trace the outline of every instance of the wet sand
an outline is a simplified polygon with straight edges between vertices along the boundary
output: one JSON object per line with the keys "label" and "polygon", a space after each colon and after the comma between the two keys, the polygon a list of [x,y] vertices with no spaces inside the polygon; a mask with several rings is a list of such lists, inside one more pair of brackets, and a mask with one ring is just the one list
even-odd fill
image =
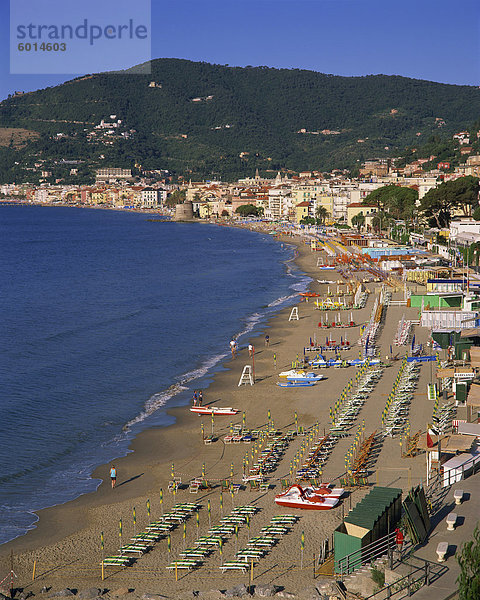
{"label": "wet sand", "polygon": [[[223,590],[248,581],[249,576],[236,571],[222,575],[219,567],[222,561],[232,559],[238,550],[276,514],[295,512],[301,519],[254,568],[254,584],[274,584],[300,596],[314,586],[313,557],[347,512],[368,491],[364,488],[351,492],[335,509],[327,511],[294,511],[277,507],[272,499],[281,491],[280,480],[289,477],[290,462],[305,441],[303,435],[294,438],[275,472],[269,476],[270,490],[261,492],[243,489],[233,496],[223,493],[223,511],[220,505],[222,479],[229,478],[232,463],[234,467],[234,481],[241,483],[245,454],[252,450],[249,444],[224,444],[223,437],[228,434],[230,423],[240,424],[245,410],[247,428],[258,428],[268,424],[268,410],[277,429],[294,430],[294,412],[298,413],[298,425],[308,428],[318,421],[321,432],[329,427],[329,407],[335,403],[348,380],[355,376],[355,367],[324,370],[326,379],[310,388],[283,389],[276,386],[278,372],[289,367],[312,337],[323,342],[326,332],[318,328],[321,312],[314,309],[314,302],[298,303],[299,320],[288,322],[291,307],[283,310],[268,323],[269,347],[264,345],[264,334],[250,340],[255,346],[255,385],[238,385],[243,366],[252,363],[246,348],[241,349],[236,359],[228,361],[204,394],[204,403],[235,407],[241,412],[234,417],[216,417],[214,424],[215,443],[205,446],[201,436],[201,422],[207,435],[211,432],[211,418],[194,415],[185,407],[170,410],[177,420],[173,426],[145,430],[132,442],[130,454],[115,461],[118,477],[116,490],[111,490],[108,465],[101,466],[92,476],[104,480],[95,493],[84,495],[69,503],[40,511],[37,528],[0,548],[0,574],[6,575],[10,569],[10,555],[12,551],[17,587],[37,594],[43,586],[52,587],[52,592],[67,587],[81,590],[90,587],[112,590],[127,588],[134,590],[130,595],[140,597],[144,593],[158,593],[170,598],[191,596],[192,590]],[[148,524],[146,501],[151,503],[151,520],[157,519],[177,502],[195,501],[201,504],[198,530],[194,518],[188,521],[185,541],[181,526],[171,534],[171,554],[164,539],[127,569],[107,568],[105,581],[101,580],[101,531],[105,540],[105,555],[117,554],[120,546],[118,521],[122,519],[122,543],[126,544],[134,532],[132,512],[136,508],[136,533]],[[185,546],[189,546],[209,528],[207,500],[211,503],[210,521],[213,526],[236,505],[255,504],[261,511],[251,519],[250,530],[241,527],[237,542],[234,535],[224,544],[222,557],[217,549],[198,570],[179,573],[179,580],[165,568]],[[424,479],[424,455],[409,460],[400,457],[399,439],[385,439],[370,482],[406,488]],[[365,420],[367,436],[379,427],[382,411],[400,366],[399,360],[386,369],[377,387],[359,414],[357,425]],[[316,279],[337,279],[338,273],[316,268],[317,255],[298,238],[284,238],[286,242],[298,244],[297,263],[301,270],[312,277],[311,291],[325,294],[327,287]],[[421,368],[421,378],[411,410],[411,432],[422,429],[431,417],[433,406],[426,399],[426,385],[431,376],[429,364]],[[369,321],[378,284],[368,284],[371,292],[366,308],[352,312],[358,327],[334,331],[336,339],[347,334],[352,347],[341,358],[358,357],[359,324]],[[378,343],[382,360],[387,355],[402,314],[417,319],[418,310],[391,305]],[[345,454],[356,431],[356,425],[336,446],[324,470],[324,481],[333,481],[343,475]],[[173,461],[175,473],[185,484],[201,474],[203,464],[212,489],[192,495],[186,487],[173,495],[167,491]],[[417,343],[426,342],[428,332],[416,327]],[[301,532],[305,534],[303,565],[301,553]],[[342,312],[342,320],[349,320],[350,312]],[[34,560],[37,573],[32,583]],[[163,506],[159,503],[163,489]],[[396,351],[405,354],[405,347]]]}

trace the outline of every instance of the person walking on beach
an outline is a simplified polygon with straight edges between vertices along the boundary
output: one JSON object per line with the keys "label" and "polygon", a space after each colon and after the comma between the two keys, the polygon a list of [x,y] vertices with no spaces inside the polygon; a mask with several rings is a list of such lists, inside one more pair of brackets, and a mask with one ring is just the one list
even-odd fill
{"label": "person walking on beach", "polygon": [[116,479],[117,475],[116,473],[116,469],[114,465],[112,465],[110,470],[111,484],[112,489],[114,489],[116,485]]}
{"label": "person walking on beach", "polygon": [[250,343],[248,346],[249,357],[253,357],[254,350],[254,346]]}
{"label": "person walking on beach", "polygon": [[230,342],[230,347],[232,355],[232,358],[235,358],[236,356],[237,344],[235,340],[233,338]]}
{"label": "person walking on beach", "polygon": [[269,340],[270,342],[269,335],[265,335],[265,346],[268,347],[269,345]]}

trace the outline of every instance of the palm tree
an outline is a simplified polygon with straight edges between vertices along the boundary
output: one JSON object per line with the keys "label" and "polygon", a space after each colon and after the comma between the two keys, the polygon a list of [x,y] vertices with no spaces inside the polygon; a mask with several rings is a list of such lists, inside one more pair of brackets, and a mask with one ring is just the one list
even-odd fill
{"label": "palm tree", "polygon": [[328,210],[324,207],[322,206],[318,206],[316,210],[316,218],[322,223],[320,224],[324,224],[326,219],[329,214]]}
{"label": "palm tree", "polygon": [[351,220],[352,225],[357,228],[358,232],[365,223],[365,216],[362,211],[356,215],[353,216]]}

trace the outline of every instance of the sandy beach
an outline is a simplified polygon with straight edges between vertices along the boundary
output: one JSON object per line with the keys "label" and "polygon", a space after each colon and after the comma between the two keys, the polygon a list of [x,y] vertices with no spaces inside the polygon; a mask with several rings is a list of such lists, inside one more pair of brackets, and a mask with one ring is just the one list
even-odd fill
{"label": "sandy beach", "polygon": [[[289,479],[290,463],[308,438],[301,435],[293,437],[275,472],[268,475],[269,490],[253,491],[245,487],[233,495],[222,491],[221,482],[234,471],[233,481],[241,484],[246,454],[251,455],[252,444],[225,444],[222,438],[229,433],[230,423],[240,424],[245,411],[247,428],[259,429],[268,425],[270,415],[275,427],[283,432],[295,430],[295,411],[299,426],[308,430],[318,423],[319,434],[329,429],[329,409],[339,397],[346,384],[356,374],[355,367],[323,370],[326,379],[309,388],[283,389],[276,386],[278,372],[290,367],[313,336],[322,342],[326,333],[318,328],[321,312],[314,309],[314,302],[298,303],[299,320],[289,321],[290,308],[282,310],[268,325],[269,347],[265,347],[264,334],[249,341],[255,346],[255,385],[238,385],[243,366],[251,363],[247,348],[241,348],[236,358],[227,362],[204,394],[204,403],[235,407],[240,411],[235,417],[215,417],[213,428],[216,441],[208,446],[202,442],[201,423],[207,436],[212,431],[211,418],[193,415],[186,406],[169,411],[177,420],[173,426],[145,430],[131,443],[131,454],[114,461],[118,472],[117,488],[111,490],[108,465],[101,466],[92,476],[104,480],[95,493],[84,495],[69,503],[40,511],[36,529],[0,548],[0,579],[9,574],[12,560],[16,587],[37,595],[44,586],[48,588],[45,598],[67,587],[76,590],[96,588],[118,595],[141,597],[145,594],[158,594],[169,598],[192,597],[192,590],[215,595],[211,590],[225,590],[242,583],[247,584],[252,573],[232,572],[222,574],[219,567],[276,515],[294,512],[300,519],[271,551],[256,564],[253,575],[255,585],[276,585],[293,594],[303,596],[319,581],[313,579],[313,560],[324,540],[330,537],[344,515],[369,489],[364,487],[347,494],[337,507],[328,511],[294,511],[277,507],[273,497],[281,491],[281,479]],[[120,546],[178,502],[199,502],[199,517],[187,521],[185,532],[180,525],[171,534],[171,552],[165,538],[128,568],[109,567],[101,580],[101,531],[104,536],[104,556],[118,553]],[[179,553],[235,507],[254,504],[260,510],[251,519],[249,529],[244,525],[226,541],[221,553],[217,548],[198,570],[178,572],[178,580],[166,567]],[[380,428],[382,411],[400,367],[400,361],[394,361],[384,371],[378,385],[360,412],[350,435],[337,443],[324,469],[323,481],[338,481],[345,471],[344,458],[359,424],[365,421],[365,434],[369,435]],[[402,459],[399,438],[387,438],[382,445],[369,479],[370,483],[407,489],[425,479],[424,455]],[[318,270],[316,254],[299,238],[289,238],[283,241],[297,244],[298,254],[296,261],[301,270],[312,278],[311,291],[325,295],[327,287],[316,279],[338,279],[337,272]],[[426,387],[432,376],[430,363],[421,367],[421,376],[410,410],[411,433],[424,429],[432,413],[432,404],[426,400]],[[356,327],[332,332],[338,337],[347,335],[351,345],[341,358],[358,358],[359,325],[369,320],[379,284],[367,284],[370,292],[366,308],[352,312]],[[385,361],[402,314],[415,319],[419,311],[402,306],[389,306],[378,343],[379,357]],[[202,475],[203,464],[210,489],[191,494],[188,488],[189,480]],[[180,477],[183,485],[174,495],[167,490],[173,464],[176,477]],[[429,332],[416,327],[417,343],[425,343]],[[394,352],[405,355],[405,347],[399,347]],[[120,518],[122,522],[122,539],[118,536]],[[305,539],[302,557],[301,544],[302,531]],[[147,513],[148,500],[151,508],[150,520]],[[136,526],[132,521],[135,506]]]}

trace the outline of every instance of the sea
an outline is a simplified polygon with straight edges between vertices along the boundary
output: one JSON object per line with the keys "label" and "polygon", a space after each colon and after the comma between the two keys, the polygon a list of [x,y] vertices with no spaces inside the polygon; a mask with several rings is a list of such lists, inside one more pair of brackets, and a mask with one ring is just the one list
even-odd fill
{"label": "sea", "polygon": [[247,345],[250,336],[266,331],[266,321],[283,307],[293,304],[299,292],[307,290],[310,279],[293,264],[294,248],[267,235],[245,229],[195,223],[153,222],[144,214],[94,209],[1,204],[0,209],[0,426],[0,543],[4,543],[35,527],[38,509],[60,504],[96,489],[101,481],[91,477],[95,468],[128,453],[131,440],[142,430],[174,423],[166,409],[189,404],[194,389],[205,389],[228,357],[231,337],[236,337],[240,347]]}

